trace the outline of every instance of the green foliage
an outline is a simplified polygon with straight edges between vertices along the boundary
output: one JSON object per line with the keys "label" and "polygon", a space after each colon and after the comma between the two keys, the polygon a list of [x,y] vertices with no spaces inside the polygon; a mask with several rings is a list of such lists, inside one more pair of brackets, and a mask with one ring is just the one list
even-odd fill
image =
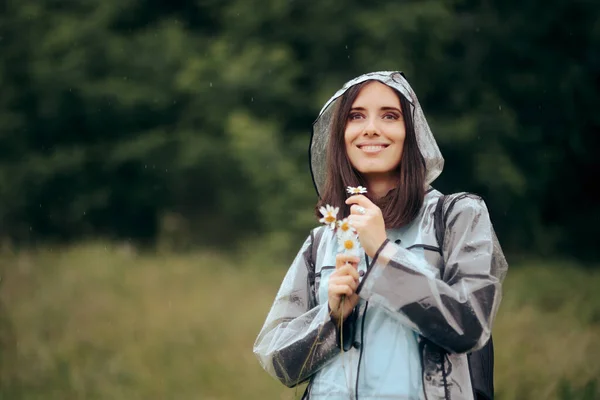
{"label": "green foliage", "polygon": [[364,72],[383,69],[403,69],[417,92],[446,158],[446,169],[435,185],[444,191],[474,191],[485,197],[504,247],[511,252],[566,253],[595,257],[594,228],[588,221],[600,218],[597,202],[590,194],[600,168],[597,159],[599,115],[596,111],[600,32],[594,18],[600,10],[600,2],[468,1],[339,2],[328,0],[308,5],[298,1],[256,0],[161,2],[142,0],[108,1],[7,1],[0,11],[0,236],[18,243],[75,240],[85,237],[129,238],[153,243],[171,234],[186,240],[171,242],[170,247],[187,248],[200,244],[234,245],[263,233],[289,232],[295,238],[302,237],[317,222],[310,216],[316,199],[307,166],[307,150],[311,124],[324,101],[348,79]]}

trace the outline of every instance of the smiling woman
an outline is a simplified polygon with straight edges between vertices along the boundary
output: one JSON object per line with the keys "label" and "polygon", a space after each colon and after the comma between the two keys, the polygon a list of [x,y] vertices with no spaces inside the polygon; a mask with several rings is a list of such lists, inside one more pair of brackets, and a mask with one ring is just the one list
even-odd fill
{"label": "smiling woman", "polygon": [[[263,368],[290,387],[306,380],[310,382],[304,398],[338,400],[356,399],[443,400],[493,399],[493,379],[490,364],[475,364],[467,354],[489,346],[493,322],[501,300],[501,285],[508,267],[494,233],[485,204],[481,198],[466,194],[443,195],[430,185],[442,171],[443,159],[414,92],[402,74],[397,72],[378,72],[364,75],[350,81],[326,103],[314,124],[310,150],[311,170],[319,198],[316,209],[321,222],[331,229],[317,228],[311,232],[286,275],[254,347]],[[334,231],[336,219],[358,234],[360,256],[347,254],[348,247],[338,245]]]}

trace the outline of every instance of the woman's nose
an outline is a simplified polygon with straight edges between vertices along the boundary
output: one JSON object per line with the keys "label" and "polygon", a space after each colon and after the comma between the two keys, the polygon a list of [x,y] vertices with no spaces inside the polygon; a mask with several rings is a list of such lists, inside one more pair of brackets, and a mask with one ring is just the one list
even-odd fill
{"label": "woman's nose", "polygon": [[368,118],[370,119],[367,119],[363,134],[370,136],[377,135],[378,133],[378,129],[376,125],[376,121],[372,118]]}

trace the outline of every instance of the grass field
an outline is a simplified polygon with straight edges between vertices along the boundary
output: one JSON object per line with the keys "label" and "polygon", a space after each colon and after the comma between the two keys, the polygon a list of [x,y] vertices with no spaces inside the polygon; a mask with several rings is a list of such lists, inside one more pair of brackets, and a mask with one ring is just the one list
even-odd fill
{"label": "grass field", "polygon": [[[288,266],[255,259],[235,262],[233,257],[205,252],[185,255],[139,255],[110,245],[94,244],[19,254],[3,254],[0,258],[0,341],[0,399],[128,399],[294,399],[294,390],[285,388],[262,371],[252,352],[252,345]],[[494,330],[496,357],[496,382],[498,399],[576,399],[587,400],[600,398],[600,271],[586,270],[565,262],[537,262],[512,265],[506,282],[504,299]]]}

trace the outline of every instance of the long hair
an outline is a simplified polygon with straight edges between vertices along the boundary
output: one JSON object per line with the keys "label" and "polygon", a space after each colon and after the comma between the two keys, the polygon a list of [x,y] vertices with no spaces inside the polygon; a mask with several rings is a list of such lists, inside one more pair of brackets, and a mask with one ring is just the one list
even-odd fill
{"label": "long hair", "polygon": [[[397,228],[411,222],[418,214],[423,204],[425,193],[425,161],[418,148],[411,105],[407,99],[400,93],[392,88],[398,97],[400,102],[406,133],[404,141],[402,157],[397,170],[399,184],[382,198],[375,199],[367,192],[367,197],[381,208],[386,228]],[[337,102],[336,108],[331,123],[330,136],[327,150],[326,175],[325,184],[315,210],[316,217],[321,218],[319,208],[327,204],[340,208],[341,217],[347,217],[350,213],[350,207],[344,203],[347,197],[346,186],[367,186],[365,178],[352,165],[347,154],[344,135],[349,114],[353,104],[361,89],[374,80],[367,80],[348,89]]]}

